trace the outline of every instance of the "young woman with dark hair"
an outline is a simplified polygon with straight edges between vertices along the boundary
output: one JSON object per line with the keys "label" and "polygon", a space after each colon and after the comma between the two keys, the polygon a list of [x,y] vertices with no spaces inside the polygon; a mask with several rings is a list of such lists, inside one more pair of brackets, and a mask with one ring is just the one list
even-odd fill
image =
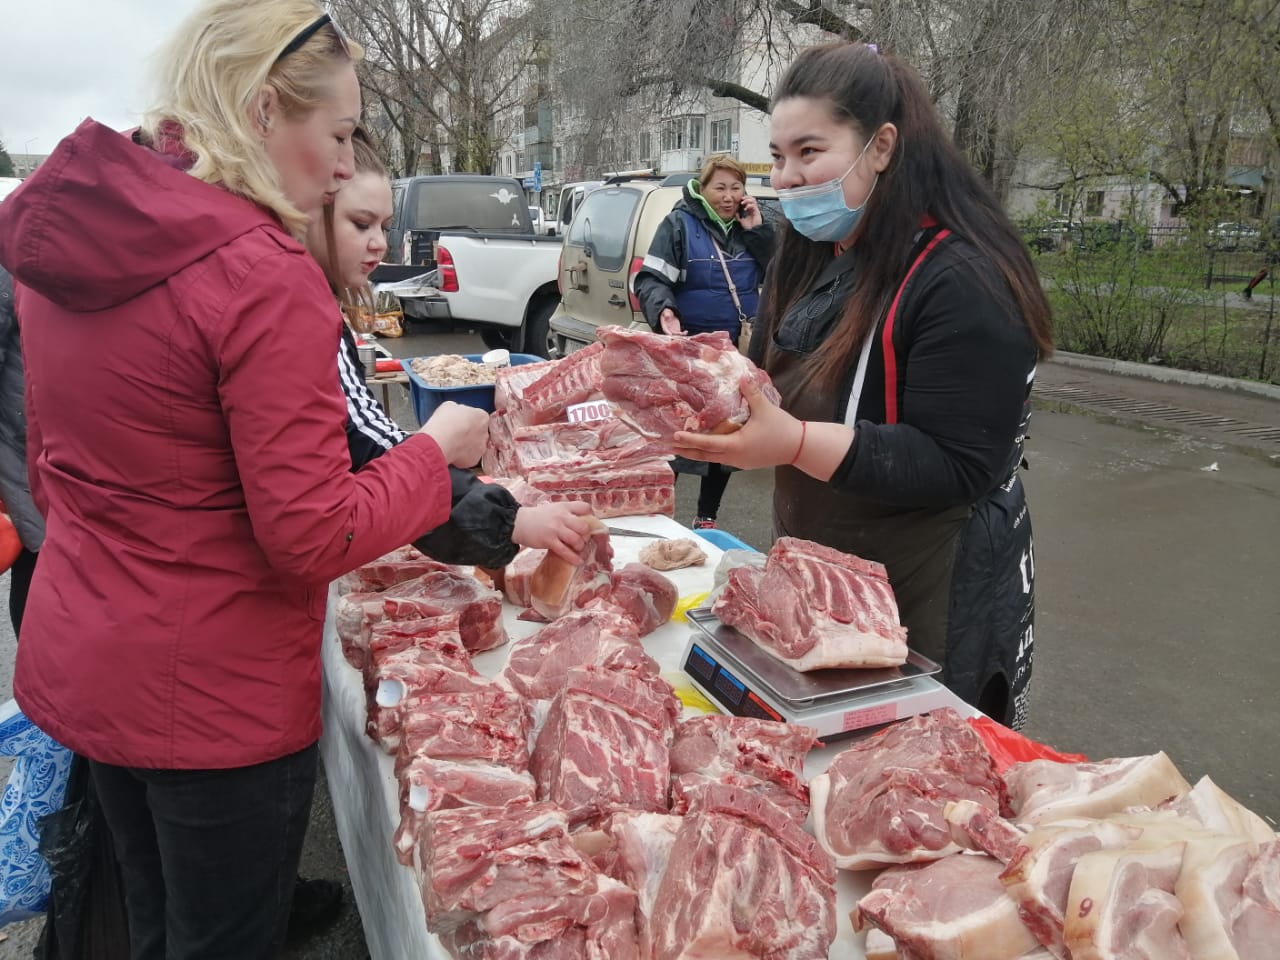
{"label": "young woman with dark hair", "polygon": [[[589,504],[564,502],[522,507],[502,485],[481,482],[474,472],[450,466],[451,508],[448,518],[413,541],[425,554],[443,562],[501,569],[512,560],[521,546],[549,549],[575,565],[588,531]],[[359,127],[353,133],[354,174],[306,231],[306,246],[321,267],[346,317],[353,318],[360,309],[372,309],[373,301],[368,278],[387,251],[386,231],[392,214],[392,190],[384,164]],[[337,359],[338,377],[347,408],[346,433],[353,471],[358,471],[409,438],[383,410],[366,384],[356,342],[350,327],[343,323]]]}
{"label": "young woman with dark hair", "polygon": [[1052,350],[1051,314],[1026,250],[994,196],[950,142],[917,74],[903,62],[864,44],[838,43],[805,50],[782,79],[771,110],[772,179],[787,218],[768,277],[750,353],[770,374],[783,397],[780,410],[745,386],[753,415],[744,430],[729,436],[676,435],[680,454],[745,467],[776,466],[775,533],[814,540],[886,564],[912,648],[943,664],[943,681],[968,701],[1008,724],[1022,722],[1030,674],[1034,608],[1030,524],[1018,472],[1036,363]]}

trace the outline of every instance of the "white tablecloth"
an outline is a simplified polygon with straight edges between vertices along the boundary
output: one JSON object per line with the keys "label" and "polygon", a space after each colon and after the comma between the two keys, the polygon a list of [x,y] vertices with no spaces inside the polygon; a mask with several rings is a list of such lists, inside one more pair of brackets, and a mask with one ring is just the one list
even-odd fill
{"label": "white tablecloth", "polygon": [[[338,829],[372,960],[447,960],[447,954],[426,927],[424,910],[413,871],[398,863],[391,841],[399,822],[398,788],[393,772],[394,758],[382,752],[365,734],[366,703],[361,674],[346,662],[334,627],[332,594],[323,643],[324,729],[320,745]],[[853,933],[848,917],[855,902],[868,891],[874,873],[840,871],[837,887],[837,938],[830,953],[831,960],[863,960],[862,937]],[[679,664],[691,627],[673,620],[643,640],[647,650],[660,664],[673,686],[686,686]],[[722,551],[699,540],[709,557],[705,565],[666,573],[684,597],[707,591]],[[690,532],[666,517],[626,517],[607,520],[610,526],[661,533],[670,537],[691,536]],[[648,539],[614,536],[615,567],[635,560]],[[823,770],[843,747],[839,743],[812,751],[806,763],[805,773],[810,778]],[[505,664],[509,647],[475,656],[475,666],[483,675],[495,676]],[[541,625],[515,619],[520,610],[507,603],[503,621],[513,641],[530,634]],[[957,698],[954,707],[965,716],[974,712]]]}

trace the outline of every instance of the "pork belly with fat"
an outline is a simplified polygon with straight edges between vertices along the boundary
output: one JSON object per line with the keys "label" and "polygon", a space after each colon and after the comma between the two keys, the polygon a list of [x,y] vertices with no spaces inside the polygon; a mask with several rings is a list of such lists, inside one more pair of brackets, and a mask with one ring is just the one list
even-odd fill
{"label": "pork belly with fat", "polygon": [[1251,839],[1260,844],[1270,842],[1276,838],[1275,831],[1260,817],[1235,800],[1223,791],[1207,776],[1201,778],[1187,794],[1162,804],[1160,808],[1190,819],[1217,833]]}
{"label": "pork belly with fat", "polygon": [[1038,760],[1015,764],[1005,772],[1004,780],[1008,790],[1010,806],[1017,821],[1030,824],[1046,823],[1070,817],[1104,817],[1131,807],[1154,806],[1187,793],[1190,787],[1166,754],[1161,752],[1150,756],[1111,759],[1092,763],[1062,763],[1046,760]]}
{"label": "pork belly with fat", "polygon": [[827,960],[835,934],[835,871],[831,859],[788,814],[759,796],[712,783],[701,792],[680,827],[654,903],[651,926],[653,960],[705,960],[709,958],[768,958],[772,960]]}
{"label": "pork belly with fat", "polygon": [[1072,876],[1065,920],[1064,943],[1071,960],[1192,960],[1192,955],[1178,925],[1184,914],[1183,904],[1173,892],[1181,870],[1186,843],[1177,843],[1151,850],[1106,850],[1086,854],[1079,859]]}
{"label": "pork belly with fat", "polygon": [[599,359],[603,394],[619,408],[619,416],[644,435],[669,440],[676,431],[707,432],[726,432],[740,428],[749,417],[749,409],[740,389],[743,378],[753,379],[767,398],[776,405],[780,398],[767,375],[741,354],[727,333],[719,332],[677,337],[607,325],[598,331],[599,340],[605,345]]}
{"label": "pork belly with fat", "polygon": [[871,892],[861,899],[851,916],[855,931],[873,924],[891,936],[904,956],[917,960],[1018,960],[1040,946],[1024,924],[999,879],[1002,864],[983,854],[957,854],[925,864],[901,865],[887,869],[873,883]]}
{"label": "pork belly with fat", "polygon": [[819,842],[845,869],[866,869],[892,864],[937,859],[959,851],[943,812],[949,802],[969,799],[995,812],[1000,810],[1003,786],[984,742],[954,710],[944,709],[895,724],[880,735],[855,742],[836,757],[825,772],[811,779],[810,792],[815,834]]}
{"label": "pork belly with fat", "polygon": [[504,682],[518,693],[531,699],[550,700],[563,689],[570,670],[576,667],[592,665],[618,669],[633,669],[654,677],[660,673],[660,666],[644,651],[635,623],[613,610],[592,606],[588,609],[572,612],[544,626],[533,634],[513,644],[503,675]]}
{"label": "pork belly with fat", "polygon": [[392,843],[400,863],[415,869],[422,880],[419,841],[427,812],[471,806],[500,807],[514,802],[535,800],[536,784],[530,774],[482,761],[440,759],[417,755],[399,775],[401,819]]}
{"label": "pork belly with fat", "polygon": [[714,614],[775,657],[798,671],[826,668],[881,668],[902,665],[908,656],[905,628],[901,626],[897,606],[884,566],[808,541],[783,536],[773,544],[764,567],[742,566],[729,570],[727,587],[713,605]]}
{"label": "pork belly with fat", "polygon": [[671,750],[672,810],[684,814],[690,807],[694,794],[710,782],[721,782],[761,795],[793,815],[802,824],[809,813],[809,791],[803,775],[805,757],[817,744],[815,729],[801,725],[725,715],[710,715],[686,719],[677,726]]}
{"label": "pork belly with fat", "polygon": [[564,687],[556,697],[538,736],[529,766],[537,781],[540,799],[551,800],[566,811],[572,824],[596,820],[622,808],[666,812],[669,776],[669,748],[680,705],[666,681],[630,670],[612,670],[596,667],[580,667],[568,671]]}

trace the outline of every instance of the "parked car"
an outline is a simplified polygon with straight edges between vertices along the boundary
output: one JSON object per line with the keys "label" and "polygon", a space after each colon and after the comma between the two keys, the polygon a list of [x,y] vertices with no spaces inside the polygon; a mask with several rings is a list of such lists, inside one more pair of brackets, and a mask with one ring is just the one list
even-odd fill
{"label": "parked car", "polygon": [[530,204],[528,208],[533,228],[535,235],[544,236],[548,235],[549,224],[550,222],[546,215],[540,206]]}
{"label": "parked car", "polygon": [[1152,250],[1153,244],[1150,232],[1146,227],[1123,220],[1090,220],[1076,225],[1071,232],[1070,241],[1080,251],[1093,252],[1118,247],[1123,247],[1134,250]]}
{"label": "parked car", "polygon": [[3,200],[7,195],[15,190],[22,183],[22,179],[7,177],[0,177],[0,200]]}
{"label": "parked car", "polygon": [[523,189],[519,181],[513,178],[476,175],[445,175],[402,178],[393,182],[393,212],[388,234],[388,263],[430,268],[435,266],[434,243],[441,232],[464,230],[480,235],[531,236],[534,231]]}
{"label": "parked car", "polygon": [[1027,244],[1033,250],[1040,253],[1048,253],[1063,249],[1072,238],[1079,235],[1081,225],[1066,218],[1053,218],[1045,221],[1035,220],[1025,222],[1023,226],[1023,234]]}
{"label": "parked car", "polygon": [[548,320],[559,298],[556,286],[560,241],[537,234],[521,184],[513,178],[470,175],[406,178],[393,183],[394,200],[388,259],[399,266],[380,266],[370,278],[377,284],[426,277],[420,284],[394,290],[408,319],[439,321],[477,329],[488,346],[548,355]]}
{"label": "parked car", "polygon": [[[591,193],[585,199],[565,237],[559,265],[560,304],[549,321],[553,352],[561,356],[595,342],[598,327],[612,324],[648,327],[633,289],[633,278],[640,268],[661,220],[674,208],[690,175],[684,175],[671,185],[654,178],[617,178]],[[746,191],[760,200],[762,216],[773,223],[781,216],[776,191],[755,179],[749,178]]]}
{"label": "parked car", "polygon": [[576,212],[590,193],[604,185],[604,180],[595,180],[569,183],[562,186],[552,212],[552,219],[548,226],[548,235],[562,236],[566,234]]}
{"label": "parked car", "polygon": [[1246,222],[1222,222],[1209,229],[1208,235],[1210,249],[1229,252],[1239,250],[1249,251],[1258,249],[1261,241],[1261,232],[1259,228]]}

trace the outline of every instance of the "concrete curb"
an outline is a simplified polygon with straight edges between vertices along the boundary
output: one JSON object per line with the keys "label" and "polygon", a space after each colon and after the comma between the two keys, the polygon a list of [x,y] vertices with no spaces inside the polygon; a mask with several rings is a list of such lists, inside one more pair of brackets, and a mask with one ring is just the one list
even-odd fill
{"label": "concrete curb", "polygon": [[1244,394],[1280,401],[1280,385],[1271,384],[1133,362],[1094,357],[1061,351],[1055,351],[1050,362],[1077,368],[1116,375],[1134,377],[1160,382],[1202,387]]}

